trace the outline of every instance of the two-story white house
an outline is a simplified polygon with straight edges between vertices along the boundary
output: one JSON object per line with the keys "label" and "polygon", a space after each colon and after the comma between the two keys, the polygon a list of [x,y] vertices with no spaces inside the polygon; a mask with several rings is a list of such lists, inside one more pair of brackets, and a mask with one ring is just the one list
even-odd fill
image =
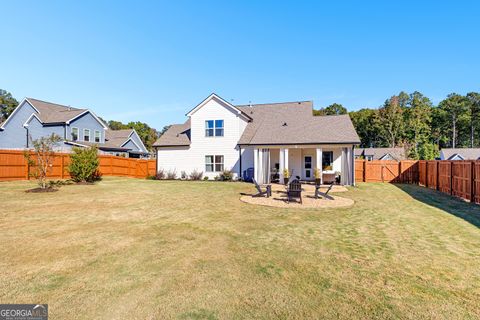
{"label": "two-story white house", "polygon": [[268,183],[275,177],[282,181],[284,169],[288,169],[290,174],[299,177],[303,180],[314,180],[314,170],[318,168],[324,179],[335,177],[341,184],[350,185],[354,183],[354,147],[361,142],[348,115],[330,116],[313,116],[313,103],[309,101],[235,106],[215,94],[212,94],[185,115],[189,118],[185,123],[172,125],[154,144],[157,154],[157,170],[176,171],[177,175],[183,171],[188,174],[195,170],[203,172],[210,180],[224,170],[231,170],[236,178],[247,178],[250,171],[259,183]]}

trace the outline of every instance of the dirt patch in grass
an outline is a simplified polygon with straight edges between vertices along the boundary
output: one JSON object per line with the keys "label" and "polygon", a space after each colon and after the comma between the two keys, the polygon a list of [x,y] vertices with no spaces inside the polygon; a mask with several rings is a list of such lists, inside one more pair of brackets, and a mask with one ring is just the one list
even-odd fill
{"label": "dirt patch in grass", "polygon": [[25,190],[26,193],[43,193],[56,192],[59,190],[56,188],[50,187],[44,188],[38,187],[36,188]]}

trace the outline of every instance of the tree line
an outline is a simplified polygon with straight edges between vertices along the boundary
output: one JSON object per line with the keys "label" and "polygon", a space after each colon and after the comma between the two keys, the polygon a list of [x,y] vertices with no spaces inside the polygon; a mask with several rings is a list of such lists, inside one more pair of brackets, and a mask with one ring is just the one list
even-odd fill
{"label": "tree line", "polygon": [[430,99],[418,91],[409,94],[403,91],[386,100],[383,105],[378,108],[365,108],[349,112],[340,104],[335,103],[327,107],[314,111],[314,115],[330,115],[349,114],[361,141],[361,147],[404,147],[410,158],[430,160],[438,157],[440,148],[480,147],[480,94],[476,92],[471,92],[464,95],[452,93],[435,106]]}

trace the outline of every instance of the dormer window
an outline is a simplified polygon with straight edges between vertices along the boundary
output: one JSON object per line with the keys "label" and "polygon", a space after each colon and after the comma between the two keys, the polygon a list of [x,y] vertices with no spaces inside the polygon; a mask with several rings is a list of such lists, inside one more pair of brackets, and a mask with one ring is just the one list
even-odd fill
{"label": "dormer window", "polygon": [[224,136],[224,120],[206,120],[205,123],[205,136],[207,137],[220,136]]}

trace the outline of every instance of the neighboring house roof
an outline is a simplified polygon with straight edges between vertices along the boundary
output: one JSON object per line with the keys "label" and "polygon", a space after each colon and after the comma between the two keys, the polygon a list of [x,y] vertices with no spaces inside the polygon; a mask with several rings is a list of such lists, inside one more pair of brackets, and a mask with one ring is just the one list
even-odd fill
{"label": "neighboring house roof", "polygon": [[25,98],[34,108],[38,110],[40,118],[42,122],[47,124],[54,123],[65,123],[89,110],[87,109],[80,109],[48,102],[32,98]]}
{"label": "neighboring house roof", "polygon": [[456,159],[460,158],[464,160],[479,160],[480,158],[480,148],[445,148],[440,151],[443,155],[443,159],[448,160]]}
{"label": "neighboring house roof", "polygon": [[372,156],[374,160],[383,160],[390,157],[397,161],[405,160],[407,159],[405,149],[400,147],[401,148],[355,148],[355,156],[364,156],[362,157]]}
{"label": "neighboring house roof", "polygon": [[171,146],[190,146],[190,118],[183,124],[175,124],[171,125],[167,131],[153,144],[154,147]]}
{"label": "neighboring house roof", "polygon": [[68,124],[72,121],[78,118],[84,114],[89,113],[106,129],[108,129],[105,123],[98,118],[93,112],[87,109],[81,109],[72,107],[49,102],[32,98],[25,98],[17,107],[10,116],[7,120],[0,125],[2,128],[13,117],[15,113],[22,104],[26,102],[32,106],[38,113],[36,116],[43,124],[51,125],[56,124]]}
{"label": "neighboring house roof", "polygon": [[[328,116],[313,116],[313,101],[298,101],[292,102],[248,105],[240,105],[234,107],[252,120],[248,123],[238,143],[240,145],[249,145],[316,144],[320,143],[325,144],[348,143],[359,144],[360,140],[348,115]],[[190,146],[190,120],[182,124],[172,125],[157,141],[154,145],[158,147],[167,146]],[[189,114],[196,110],[193,109]]]}

